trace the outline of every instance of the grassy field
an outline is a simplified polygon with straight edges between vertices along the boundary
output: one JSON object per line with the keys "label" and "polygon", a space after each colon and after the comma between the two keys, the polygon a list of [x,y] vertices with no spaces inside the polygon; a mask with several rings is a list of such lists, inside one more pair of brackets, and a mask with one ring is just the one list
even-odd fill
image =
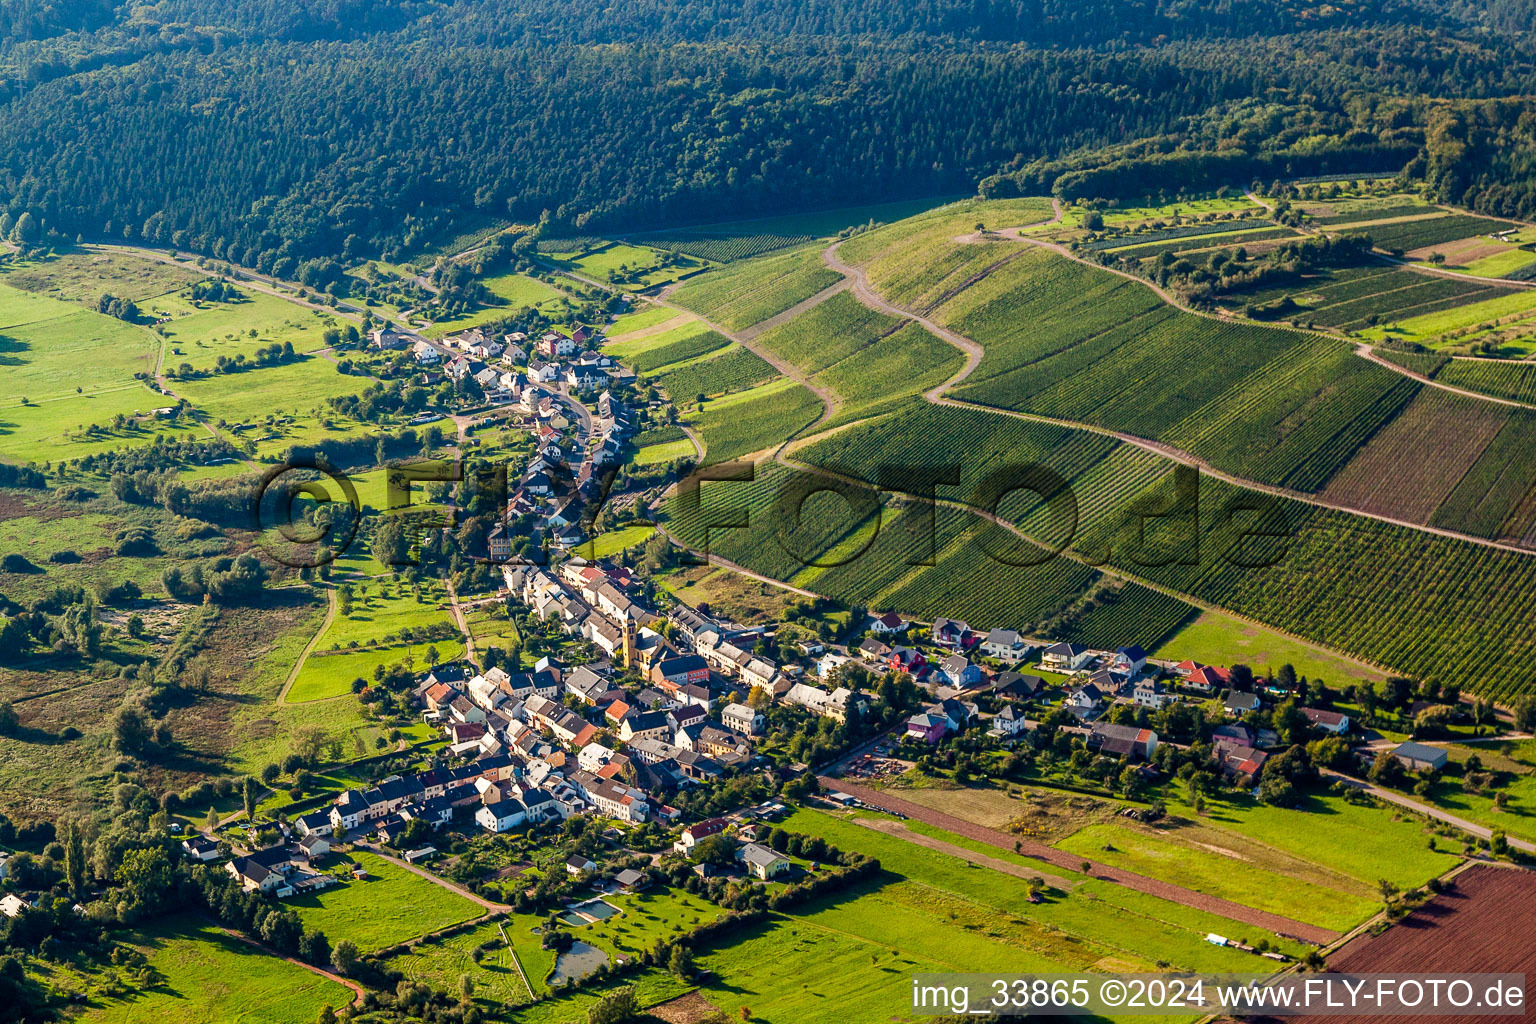
{"label": "grassy field", "polygon": [[677,459],[693,457],[696,453],[693,443],[686,438],[680,441],[664,442],[645,446],[637,450],[632,461],[637,466],[649,466],[668,463]]}
{"label": "grassy field", "polygon": [[1224,666],[1239,663],[1248,665],[1262,676],[1288,663],[1311,680],[1322,680],[1337,689],[1359,682],[1378,683],[1385,678],[1385,674],[1311,645],[1217,611],[1205,612],[1183,628],[1153,653],[1155,658],[1176,661],[1192,659],[1205,664]]}
{"label": "grassy field", "polygon": [[286,900],[284,905],[300,914],[305,926],[323,929],[333,944],[342,939],[351,939],[362,952],[377,950],[481,915],[482,908],[452,892],[371,853],[358,851],[342,857],[342,862],[356,862],[369,873],[366,879],[354,880],[349,875],[344,883],[316,894],[297,895]]}
{"label": "grassy field", "polygon": [[1142,875],[1166,881],[1253,908],[1343,932],[1376,912],[1380,902],[1363,891],[1347,892],[1254,865],[1248,856],[1214,852],[1200,846],[1182,843],[1120,825],[1091,825],[1055,845],[1064,850]]}
{"label": "grassy field", "polygon": [[227,934],[212,925],[189,918],[173,918],[139,929],[129,937],[128,944],[140,950],[161,979],[157,986],[122,999],[96,997],[79,1020],[103,1024],[123,1024],[151,1020],[180,1024],[199,1024],[219,1020],[237,1020],[251,1024],[310,1024],[325,1004],[340,1008],[350,1003],[353,995],[347,988],[266,953]]}
{"label": "grassy field", "polygon": [[173,370],[185,362],[197,370],[211,370],[220,355],[231,359],[241,354],[251,359],[256,349],[275,343],[291,343],[298,353],[313,351],[324,347],[323,332],[341,322],[334,317],[314,311],[263,292],[247,291],[239,301],[203,303],[200,309],[187,308],[185,315],[177,316],[162,326],[168,346],[164,358],[166,370]]}
{"label": "grassy field", "polygon": [[340,374],[334,364],[320,357],[309,356],[284,364],[231,374],[218,375],[198,380],[178,381],[174,389],[213,418],[235,423],[254,421],[275,413],[307,413],[329,397],[360,392],[370,383],[369,378]]}
{"label": "grassy field", "polygon": [[[398,583],[387,598],[380,595],[381,582],[370,581],[354,585],[370,589],[367,595],[359,594],[349,616],[339,611],[309,657],[303,663],[287,699],[295,703],[329,698],[347,692],[354,677],[371,680],[375,666],[394,664],[411,655],[420,664],[426,664],[428,647],[436,646],[442,659],[462,654],[462,645],[457,639],[384,642],[386,637],[406,629],[453,622],[450,612],[438,604],[446,599],[438,583],[425,582],[421,601]],[[354,641],[362,650],[349,650]]]}
{"label": "grassy field", "polygon": [[1427,344],[1434,342],[1444,333],[1511,316],[1523,314],[1536,309],[1536,291],[1513,291],[1486,300],[1406,319],[1361,332],[1368,340],[1394,340]]}
{"label": "grassy field", "polygon": [[519,273],[507,272],[483,278],[479,281],[492,293],[503,300],[503,304],[485,306],[436,321],[423,332],[429,337],[438,338],[497,320],[508,318],[524,307],[532,307],[556,315],[567,299],[566,293],[546,282]]}
{"label": "grassy field", "polygon": [[[575,552],[590,560],[610,558],[627,549],[642,546],[655,532],[655,527],[644,525],[634,525],[602,534],[577,548]],[[689,446],[687,451],[692,452],[691,443],[683,442]]]}
{"label": "grassy field", "polygon": [[119,251],[68,249],[55,256],[43,259],[14,260],[0,270],[0,276],[9,285],[65,301],[87,305],[94,309],[100,296],[107,293],[151,306],[154,297],[177,291],[208,277],[193,265],[173,265]]}
{"label": "grassy field", "polygon": [[[532,995],[520,976],[512,957],[521,957],[524,971],[529,973],[529,981],[542,990],[541,975],[532,972],[541,966],[546,974],[549,967],[532,961],[532,953],[539,952],[536,937],[530,944],[533,948],[513,952],[503,941],[496,923],[490,922],[434,943],[417,945],[409,952],[389,959],[389,966],[411,978],[451,993],[458,993],[459,978],[467,975],[474,983],[474,998],[484,1011],[493,1013],[508,1004],[515,1005],[529,1001]],[[515,916],[506,922],[508,938],[519,930],[519,917]],[[476,947],[493,943],[477,964],[472,954]]]}

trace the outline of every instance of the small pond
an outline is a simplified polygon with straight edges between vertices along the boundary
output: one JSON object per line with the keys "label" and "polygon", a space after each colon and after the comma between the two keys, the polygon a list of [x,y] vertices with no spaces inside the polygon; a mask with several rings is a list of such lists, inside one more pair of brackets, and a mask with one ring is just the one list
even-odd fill
{"label": "small pond", "polygon": [[573,942],[568,951],[557,955],[554,969],[549,979],[551,984],[584,978],[608,962],[608,954],[600,949],[578,940]]}

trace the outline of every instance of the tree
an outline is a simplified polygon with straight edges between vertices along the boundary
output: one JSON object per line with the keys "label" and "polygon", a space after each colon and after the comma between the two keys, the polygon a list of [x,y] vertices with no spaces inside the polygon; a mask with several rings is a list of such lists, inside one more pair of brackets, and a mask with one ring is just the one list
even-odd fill
{"label": "tree", "polygon": [[679,944],[673,947],[668,963],[668,969],[680,980],[686,983],[693,980],[695,969],[691,952],[685,945]]}
{"label": "tree", "polygon": [[605,996],[589,1008],[587,1018],[588,1024],[624,1024],[632,1019],[640,1010],[633,987],[625,987]]}
{"label": "tree", "polygon": [[85,853],[80,824],[71,822],[66,825],[65,848],[65,873],[71,895],[77,900],[81,899],[85,891]]}
{"label": "tree", "polygon": [[242,789],[243,809],[248,822],[254,823],[257,800],[257,783],[254,778],[247,776],[243,779]]}
{"label": "tree", "polygon": [[24,246],[30,246],[38,244],[41,239],[41,227],[30,211],[24,211],[16,221],[10,235],[10,240]]}
{"label": "tree", "polygon": [[334,970],[344,976],[351,976],[359,964],[359,955],[358,950],[354,942],[348,939],[342,939],[336,943],[332,950],[331,963]]}
{"label": "tree", "polygon": [[1512,713],[1515,728],[1522,732],[1529,732],[1536,731],[1536,695],[1521,696],[1512,706]]}
{"label": "tree", "polygon": [[205,825],[210,832],[216,829],[220,822],[220,817],[215,807],[210,804],[205,819]]}

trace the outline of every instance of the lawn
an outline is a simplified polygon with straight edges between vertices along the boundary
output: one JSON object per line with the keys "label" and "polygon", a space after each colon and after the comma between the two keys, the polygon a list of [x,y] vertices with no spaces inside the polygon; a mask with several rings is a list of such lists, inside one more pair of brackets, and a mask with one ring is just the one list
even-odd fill
{"label": "lawn", "polygon": [[1376,683],[1384,679],[1384,674],[1312,645],[1217,611],[1207,611],[1180,630],[1154,653],[1154,658],[1175,661],[1191,659],[1207,664],[1226,667],[1235,664],[1246,664],[1263,676],[1289,662],[1301,674],[1312,680],[1324,680],[1337,690],[1357,682]]}
{"label": "lawn", "polygon": [[345,883],[316,894],[297,895],[286,900],[283,905],[298,912],[306,927],[320,928],[334,944],[343,939],[351,939],[363,953],[373,951],[480,916],[483,908],[438,885],[364,850],[341,856],[341,864],[356,862],[369,873],[366,879],[354,880],[348,874]]}
{"label": "lawn", "polygon": [[163,920],[135,931],[127,943],[143,952],[161,980],[154,988],[120,999],[96,997],[80,1020],[110,1024],[130,1024],[150,1020],[172,1024],[203,1024],[210,1021],[240,1021],[244,1024],[310,1024],[324,1005],[341,1008],[352,1001],[352,993],[345,987],[231,937],[213,925],[188,917]]}
{"label": "lawn", "polygon": [[[642,546],[646,543],[655,531],[655,527],[647,525],[634,525],[607,532],[580,546],[574,553],[590,560],[610,558],[627,549]],[[689,452],[693,450],[689,443]]]}
{"label": "lawn", "polygon": [[691,458],[696,455],[696,450],[692,442],[686,438],[682,440],[649,445],[637,450],[632,460],[633,464],[642,467],[669,463],[678,459]]}

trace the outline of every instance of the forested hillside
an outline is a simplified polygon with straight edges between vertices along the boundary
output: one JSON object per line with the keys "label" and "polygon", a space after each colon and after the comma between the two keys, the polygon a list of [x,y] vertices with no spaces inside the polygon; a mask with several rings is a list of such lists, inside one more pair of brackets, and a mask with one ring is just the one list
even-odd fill
{"label": "forested hillside", "polygon": [[613,230],[876,199],[971,191],[985,177],[988,191],[1115,195],[1326,171],[1415,169],[1443,186],[1444,198],[1506,214],[1526,211],[1523,105],[1468,102],[1536,92],[1528,44],[1495,26],[1519,26],[1519,3],[1484,12],[1471,5],[1412,0],[1326,4],[1307,0],[1054,0],[692,3],[423,0],[164,0],[156,5],[113,5],[105,0],[0,0],[0,200],[62,234],[182,246],[269,269],[280,259],[415,251],[476,221],[553,219],[567,229]]}

